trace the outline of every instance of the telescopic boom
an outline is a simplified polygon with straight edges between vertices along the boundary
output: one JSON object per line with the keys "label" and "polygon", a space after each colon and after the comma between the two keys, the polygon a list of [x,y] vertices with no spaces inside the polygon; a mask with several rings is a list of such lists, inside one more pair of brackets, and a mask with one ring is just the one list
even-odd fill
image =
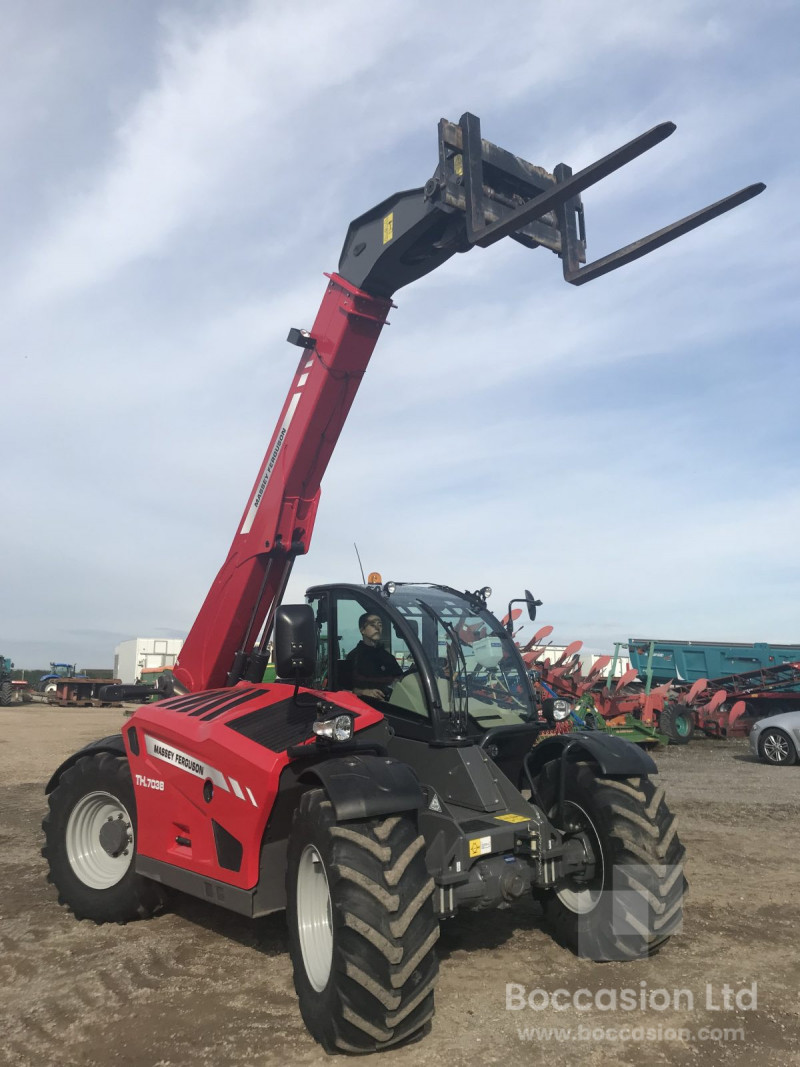
{"label": "telescopic boom", "polygon": [[263,678],[274,615],[285,589],[295,557],[308,551],[318,504],[322,478],[398,289],[435,269],[456,253],[488,246],[507,236],[529,248],[546,247],[561,258],[565,280],[577,286],[641,257],[764,191],[764,184],[752,185],[587,265],[585,219],[580,193],[673,134],[675,124],[663,123],[575,174],[567,164],[558,164],[551,173],[481,138],[479,118],[466,112],[458,124],[442,119],[439,124],[439,161],[433,176],[420,188],[395,194],[349,224],[337,274],[332,274],[311,331],[291,330],[288,340],[302,348],[300,361],[226,560],[212,586],[179,655],[172,677],[164,680],[166,691],[199,691]]}

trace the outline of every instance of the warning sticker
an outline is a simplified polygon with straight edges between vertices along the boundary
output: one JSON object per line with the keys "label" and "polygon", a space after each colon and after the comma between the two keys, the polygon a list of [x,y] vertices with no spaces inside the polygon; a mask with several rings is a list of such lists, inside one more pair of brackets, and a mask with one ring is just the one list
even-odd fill
{"label": "warning sticker", "polygon": [[511,813],[494,817],[500,821],[504,821],[510,823],[524,823],[529,821],[529,817]]}
{"label": "warning sticker", "polygon": [[469,857],[475,857],[491,853],[491,836],[483,837],[469,840]]}
{"label": "warning sticker", "polygon": [[393,211],[383,218],[383,244],[385,244],[392,240],[393,236]]}

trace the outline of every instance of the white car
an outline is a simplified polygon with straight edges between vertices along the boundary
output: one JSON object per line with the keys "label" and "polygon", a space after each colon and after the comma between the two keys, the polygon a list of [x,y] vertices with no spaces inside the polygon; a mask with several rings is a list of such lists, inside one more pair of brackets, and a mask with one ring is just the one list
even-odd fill
{"label": "white car", "polygon": [[755,722],[749,735],[751,749],[762,761],[775,765],[794,765],[800,757],[800,710],[773,715]]}

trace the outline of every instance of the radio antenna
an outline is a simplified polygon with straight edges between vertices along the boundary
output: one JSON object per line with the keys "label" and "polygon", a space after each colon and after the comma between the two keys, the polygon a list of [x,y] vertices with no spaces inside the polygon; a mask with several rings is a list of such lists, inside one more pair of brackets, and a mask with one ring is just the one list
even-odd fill
{"label": "radio antenna", "polygon": [[362,582],[363,586],[367,584],[359,552],[356,544],[354,541],[354,547],[358,561],[359,567],[361,572]]}

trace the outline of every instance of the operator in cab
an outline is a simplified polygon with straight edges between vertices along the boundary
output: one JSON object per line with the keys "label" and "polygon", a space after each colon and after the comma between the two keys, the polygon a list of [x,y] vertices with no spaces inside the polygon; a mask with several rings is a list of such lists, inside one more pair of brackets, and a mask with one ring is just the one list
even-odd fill
{"label": "operator in cab", "polygon": [[345,658],[351,664],[353,692],[357,695],[377,699],[388,699],[391,693],[392,685],[403,673],[395,658],[381,645],[382,631],[382,621],[378,615],[371,613],[363,613],[359,619],[359,628],[361,635],[361,640]]}

